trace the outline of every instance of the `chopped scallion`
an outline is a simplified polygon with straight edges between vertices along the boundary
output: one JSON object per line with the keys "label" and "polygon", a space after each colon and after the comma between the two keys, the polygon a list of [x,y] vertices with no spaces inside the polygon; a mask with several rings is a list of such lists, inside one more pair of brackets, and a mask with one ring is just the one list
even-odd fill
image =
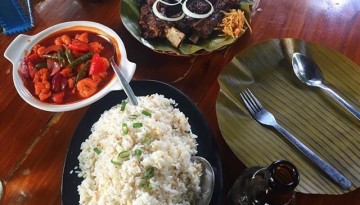
{"label": "chopped scallion", "polygon": [[112,158],[111,163],[117,165],[121,165],[122,163],[122,161],[116,161],[114,158],[113,160]]}
{"label": "chopped scallion", "polygon": [[123,100],[122,99],[121,106],[120,110],[123,111],[124,111],[126,106],[126,102],[127,101]]}
{"label": "chopped scallion", "polygon": [[151,113],[148,111],[144,110],[143,109],[141,113],[146,116],[151,117]]}
{"label": "chopped scallion", "polygon": [[136,119],[138,116],[134,114],[132,115],[131,116],[130,114],[129,119]]}
{"label": "chopped scallion", "polygon": [[135,122],[137,123],[133,123],[133,128],[139,128],[143,126],[143,124],[139,122]]}
{"label": "chopped scallion", "polygon": [[123,151],[119,153],[118,156],[118,157],[122,158],[126,158],[130,156],[130,151]]}
{"label": "chopped scallion", "polygon": [[94,147],[96,148],[93,148],[93,150],[96,154],[100,154],[101,152],[101,151],[98,147]]}
{"label": "chopped scallion", "polygon": [[128,127],[126,123],[123,123],[122,126],[122,131],[123,135],[129,134],[128,133]]}
{"label": "chopped scallion", "polygon": [[149,179],[153,177],[154,177],[154,169],[155,171],[154,167],[150,167],[146,169],[144,175],[145,178]]}
{"label": "chopped scallion", "polygon": [[135,155],[140,156],[142,155],[142,150],[138,149],[135,150]]}
{"label": "chopped scallion", "polygon": [[111,163],[115,164],[116,165],[121,165],[124,161],[128,160],[128,158],[130,155],[130,151],[123,151],[119,153],[111,159]]}

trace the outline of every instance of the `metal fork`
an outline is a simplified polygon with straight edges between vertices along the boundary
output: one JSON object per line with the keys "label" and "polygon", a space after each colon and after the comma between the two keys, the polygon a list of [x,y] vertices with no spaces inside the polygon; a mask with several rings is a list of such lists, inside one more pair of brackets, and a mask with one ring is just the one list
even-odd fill
{"label": "metal fork", "polygon": [[259,123],[270,126],[274,127],[278,131],[297,148],[313,162],[316,166],[322,170],[343,189],[347,189],[351,186],[351,182],[343,175],[333,167],[322,159],[311,150],[307,147],[290,133],[280,125],[277,122],[274,116],[270,112],[266,110],[248,88],[240,94],[240,95],[250,113]]}

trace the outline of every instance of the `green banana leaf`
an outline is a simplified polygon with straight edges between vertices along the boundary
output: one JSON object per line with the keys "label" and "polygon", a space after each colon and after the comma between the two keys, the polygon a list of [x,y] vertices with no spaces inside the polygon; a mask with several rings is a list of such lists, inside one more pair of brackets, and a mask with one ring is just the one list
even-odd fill
{"label": "green banana leaf", "polygon": [[[190,43],[186,41],[182,42],[178,49],[174,47],[165,39],[144,39],[141,35],[139,23],[140,18],[140,14],[138,5],[136,0],[121,0],[121,9],[120,14],[122,22],[125,27],[131,34],[134,37],[144,45],[157,52],[162,53],[173,55],[189,56],[192,55],[205,54],[222,48],[235,42],[240,36],[236,38],[225,36],[213,35],[208,39],[204,40],[200,40],[196,45]],[[253,0],[242,0],[239,5],[239,9],[243,10],[249,23],[251,21],[250,16],[251,7]]]}

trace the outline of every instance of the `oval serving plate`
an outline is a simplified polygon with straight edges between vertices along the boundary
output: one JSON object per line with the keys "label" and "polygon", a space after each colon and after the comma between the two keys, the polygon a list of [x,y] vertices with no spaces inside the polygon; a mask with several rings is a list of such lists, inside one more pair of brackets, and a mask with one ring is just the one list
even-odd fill
{"label": "oval serving plate", "polygon": [[[297,79],[291,66],[291,57],[294,52],[300,52],[312,58],[321,68],[326,83],[337,90],[350,102],[359,108],[360,104],[360,67],[341,54],[323,46],[299,40],[289,39],[275,39],[263,42],[248,48],[234,57],[222,72],[218,79],[221,88],[216,105],[217,116],[220,129],[225,140],[231,149],[246,166],[267,165],[277,159],[285,159],[294,163],[299,168],[301,179],[297,191],[302,193],[323,194],[341,194],[354,190],[360,186],[360,160],[359,156],[360,150],[360,122],[345,110],[320,89],[306,86]],[[280,124],[307,146],[346,176],[352,183],[350,190],[342,190],[313,165],[308,159],[282,136],[274,130],[260,124],[253,119],[241,101],[239,93],[248,87],[267,109],[274,114]]]}
{"label": "oval serving plate", "polygon": [[[213,194],[211,204],[216,205],[221,204],[222,192],[222,171],[220,159],[217,153],[217,150],[214,138],[210,129],[205,119],[190,98],[177,89],[167,84],[161,82],[147,80],[149,81],[132,81],[130,84],[137,96],[143,96],[156,93],[161,94],[176,101],[177,105],[176,107],[188,117],[193,133],[197,135],[198,151],[198,156],[201,156],[207,159],[213,167],[215,175],[215,185]],[[76,187],[81,184],[82,178],[79,178],[75,172],[79,164],[78,157],[81,151],[80,147],[83,141],[87,139],[91,133],[91,127],[99,119],[101,114],[115,105],[120,103],[122,100],[127,98],[124,92],[117,91],[113,91],[101,99],[90,106],[76,130],[69,146],[64,166],[62,181],[62,205],[74,205],[79,203],[79,195]]]}
{"label": "oval serving plate", "polygon": [[[241,35],[237,38],[233,38],[224,36],[213,35],[208,39],[199,41],[197,45],[185,42],[182,42],[179,48],[174,47],[165,39],[160,39],[156,40],[152,39],[146,39],[142,37],[140,32],[141,30],[139,26],[140,14],[138,6],[136,0],[121,0],[121,10],[120,14],[122,22],[126,29],[130,32],[132,36],[145,46],[151,49],[156,52],[176,56],[180,56],[203,55],[221,49],[235,42]],[[239,8],[244,12],[248,22],[251,23],[250,12],[250,8],[254,0],[240,0]],[[244,28],[247,29],[247,27]]]}

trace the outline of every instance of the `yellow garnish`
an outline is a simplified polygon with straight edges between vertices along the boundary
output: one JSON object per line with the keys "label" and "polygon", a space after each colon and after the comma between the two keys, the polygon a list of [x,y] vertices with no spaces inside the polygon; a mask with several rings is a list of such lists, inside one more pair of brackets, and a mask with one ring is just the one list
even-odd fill
{"label": "yellow garnish", "polygon": [[220,25],[224,34],[234,37],[238,37],[245,31],[244,26],[246,24],[250,31],[251,32],[252,32],[251,28],[245,16],[243,11],[234,9],[233,9],[228,12],[223,12],[225,15]]}

